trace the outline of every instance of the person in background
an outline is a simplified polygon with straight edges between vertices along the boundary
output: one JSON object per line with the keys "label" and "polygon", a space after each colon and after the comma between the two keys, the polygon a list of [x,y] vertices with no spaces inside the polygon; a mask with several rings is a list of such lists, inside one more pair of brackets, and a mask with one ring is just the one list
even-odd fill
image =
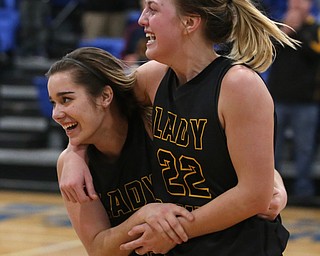
{"label": "person in background", "polygon": [[50,12],[50,7],[48,1],[44,0],[20,0],[18,4],[19,8],[20,16],[20,28],[18,32],[18,44],[17,55],[21,57],[47,57],[47,49],[48,31]]}
{"label": "person in background", "polygon": [[288,9],[284,17],[283,22],[292,28],[282,26],[282,30],[292,37],[300,41],[302,46],[293,51],[290,47],[280,48],[270,71],[267,83],[275,102],[278,121],[278,132],[276,148],[276,166],[279,170],[283,170],[282,164],[284,160],[284,151],[286,140],[286,133],[289,127],[293,130],[293,144],[295,169],[296,173],[293,191],[293,195],[303,199],[303,201],[315,195],[315,186],[311,176],[313,164],[317,129],[319,114],[320,90],[319,68],[320,60],[320,28],[316,20],[311,14],[311,9],[313,4],[313,0],[288,0]]}
{"label": "person in background", "polygon": [[[134,22],[128,25],[125,32],[125,45],[124,49],[122,53],[122,59],[132,68],[134,68],[146,62],[147,58],[145,54],[146,48],[147,39],[145,35],[143,27],[141,27],[138,23],[138,19],[137,22]],[[144,6],[144,1],[140,0],[140,5],[139,9],[142,9],[143,4]]]}
{"label": "person in background", "polygon": [[83,29],[83,39],[93,39],[99,37],[123,37],[126,25],[126,17],[128,8],[126,0],[107,1],[105,0],[85,0],[83,3],[82,25]]}
{"label": "person in background", "polygon": [[148,60],[145,54],[147,38],[145,36],[143,29],[139,25],[133,24],[131,26],[127,28],[125,38],[125,43],[126,41],[125,47],[122,53],[122,58],[125,63],[132,67],[136,67],[144,63]]}

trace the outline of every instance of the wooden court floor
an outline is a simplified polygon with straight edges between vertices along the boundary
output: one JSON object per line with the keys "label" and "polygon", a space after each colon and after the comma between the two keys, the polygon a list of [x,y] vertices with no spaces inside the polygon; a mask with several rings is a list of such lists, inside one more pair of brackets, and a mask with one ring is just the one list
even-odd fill
{"label": "wooden court floor", "polygon": [[[48,194],[42,193],[14,192],[0,191],[0,256],[83,256],[87,255],[71,226],[62,202],[60,195],[52,193]],[[284,223],[291,234],[288,246],[284,255],[287,256],[320,256],[320,208],[301,208],[288,206],[282,214]]]}

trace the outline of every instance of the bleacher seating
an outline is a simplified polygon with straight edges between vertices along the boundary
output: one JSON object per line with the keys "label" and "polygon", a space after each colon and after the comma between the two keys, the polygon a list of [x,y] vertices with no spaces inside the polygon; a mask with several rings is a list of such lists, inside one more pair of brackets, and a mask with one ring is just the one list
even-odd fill
{"label": "bleacher seating", "polygon": [[47,85],[48,80],[47,77],[43,76],[35,76],[33,79],[33,83],[35,87],[37,92],[37,96],[39,104],[39,107],[41,112],[44,117],[51,118],[52,112],[52,104],[50,103],[48,94]]}
{"label": "bleacher seating", "polygon": [[14,49],[16,45],[16,32],[18,28],[19,22],[19,13],[16,9],[10,8],[1,8],[0,11],[0,52],[6,52],[10,50],[14,50]]}

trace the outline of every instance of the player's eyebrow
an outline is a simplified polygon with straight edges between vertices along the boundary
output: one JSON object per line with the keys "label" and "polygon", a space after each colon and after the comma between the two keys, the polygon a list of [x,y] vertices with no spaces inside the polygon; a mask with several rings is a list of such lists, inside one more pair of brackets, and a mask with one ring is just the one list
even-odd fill
{"label": "player's eyebrow", "polygon": [[[70,91],[65,91],[63,92],[59,92],[55,95],[58,97],[59,97],[70,94],[74,94],[76,92]],[[49,97],[49,99],[52,99],[52,97]]]}

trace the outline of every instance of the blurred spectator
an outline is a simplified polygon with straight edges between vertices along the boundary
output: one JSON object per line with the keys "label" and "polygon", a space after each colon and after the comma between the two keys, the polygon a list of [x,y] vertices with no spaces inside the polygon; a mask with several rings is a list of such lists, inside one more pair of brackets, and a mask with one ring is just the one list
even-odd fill
{"label": "blurred spectator", "polygon": [[[288,1],[286,0],[260,0],[260,5],[261,3],[262,8],[268,16],[274,20],[279,21],[283,20],[284,16],[288,7]],[[312,6],[311,10],[312,14],[316,17],[317,21],[319,18],[319,14],[320,0],[314,0]]]}
{"label": "blurred spectator", "polygon": [[[146,55],[145,55],[147,39],[144,32],[144,28],[139,25],[138,22],[139,16],[141,12],[139,9],[138,14],[136,16],[134,21],[129,23],[127,26],[125,33],[125,47],[122,53],[122,58],[129,66],[133,66],[133,67],[141,64],[147,61]],[[141,10],[144,4],[144,0],[140,0],[140,7],[139,7]]]}
{"label": "blurred spectator", "polygon": [[[91,39],[99,37],[123,37],[126,25],[126,20],[127,10],[133,6],[128,6],[128,0],[85,0],[83,4],[83,19],[82,23],[83,27],[83,39]],[[131,0],[131,2],[135,2],[135,0]]]}
{"label": "blurred spectator", "polygon": [[282,20],[284,14],[287,8],[287,0],[260,0],[260,2],[264,10],[268,16],[274,20],[278,20],[276,21]]}
{"label": "blurred spectator", "polygon": [[47,53],[47,39],[48,35],[47,33],[48,29],[49,7],[48,0],[19,0],[20,22],[20,29],[18,37],[18,55],[23,57],[34,56],[39,56],[46,57]]}
{"label": "blurred spectator", "polygon": [[142,29],[143,34],[144,35],[140,36],[140,29],[135,29],[137,30],[131,31],[130,37],[128,41],[128,46],[123,53],[124,54],[122,58],[129,66],[138,66],[142,64],[148,60],[145,54],[147,40],[143,31]]}
{"label": "blurred spectator", "polygon": [[315,189],[311,175],[313,163],[316,132],[318,122],[320,97],[319,90],[319,74],[320,52],[320,42],[319,40],[320,28],[314,17],[311,16],[312,0],[288,0],[288,8],[284,16],[283,22],[295,30],[285,27],[282,28],[286,33],[302,42],[302,45],[296,51],[287,47],[279,51],[269,73],[268,83],[271,93],[274,98],[278,120],[278,128],[276,150],[276,166],[278,170],[282,171],[281,162],[283,159],[283,149],[285,137],[285,132],[290,124],[293,132],[293,143],[296,173],[296,178],[294,186],[294,195],[299,197],[306,198],[313,196],[315,193]]}

